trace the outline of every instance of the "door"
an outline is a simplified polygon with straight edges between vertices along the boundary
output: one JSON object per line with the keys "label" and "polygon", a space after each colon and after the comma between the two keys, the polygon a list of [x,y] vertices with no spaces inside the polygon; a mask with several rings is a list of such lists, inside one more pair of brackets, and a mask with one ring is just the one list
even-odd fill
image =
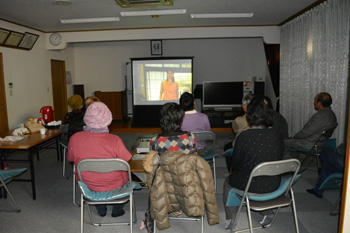
{"label": "door", "polygon": [[4,79],[3,64],[2,53],[0,53],[0,133],[5,131],[9,130],[8,125],[8,121],[7,110],[6,101],[5,88]]}
{"label": "door", "polygon": [[51,64],[52,86],[53,99],[54,107],[53,105],[54,113],[54,118],[57,122],[59,120],[63,121],[65,115],[68,111],[67,104],[67,97],[66,78],[65,61],[53,60],[51,60]]}

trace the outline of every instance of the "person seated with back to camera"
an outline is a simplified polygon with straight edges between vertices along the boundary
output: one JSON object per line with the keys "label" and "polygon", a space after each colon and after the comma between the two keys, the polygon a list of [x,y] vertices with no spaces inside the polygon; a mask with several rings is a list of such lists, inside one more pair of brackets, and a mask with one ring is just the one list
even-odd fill
{"label": "person seated with back to camera", "polygon": [[[108,127],[112,121],[112,113],[104,103],[100,102],[94,102],[87,108],[83,119],[86,125],[84,127],[84,131],[75,133],[69,140],[68,153],[68,160],[74,162],[75,167],[81,160],[88,159],[100,159],[119,158],[129,162],[132,156],[130,152],[126,149],[124,144],[121,139],[117,136],[109,133]],[[122,187],[128,180],[128,173],[125,171],[114,171],[116,172],[104,173],[82,173],[82,177],[88,188],[94,191],[101,192],[111,191]],[[111,216],[116,217],[124,215],[123,204],[114,204]],[[107,205],[96,205],[99,216],[103,217],[106,216],[107,210]],[[79,177],[76,172],[75,176],[77,181],[79,181]]]}
{"label": "person seated with back to camera", "polygon": [[[180,216],[183,212],[189,217],[195,217],[204,216],[204,210],[206,210],[207,218],[209,225],[219,224],[218,208],[216,202],[214,182],[210,166],[205,160],[196,154],[197,149],[195,137],[189,132],[184,132],[180,130],[184,115],[184,111],[177,103],[167,103],[161,108],[160,126],[163,132],[153,139],[152,144],[153,149],[142,162],[147,175],[148,185],[150,186],[154,175],[156,176],[152,187],[150,189],[151,209],[151,216],[156,220],[158,229],[162,230],[170,227],[168,214],[176,217]],[[154,173],[156,168],[159,163],[161,163],[155,175]]]}
{"label": "person seated with back to camera", "polygon": [[279,113],[273,109],[273,107],[271,99],[267,96],[264,97],[264,98],[267,102],[269,108],[272,109],[272,120],[273,124],[272,128],[278,131],[281,135],[283,139],[287,139],[289,138],[288,133],[288,125],[286,119]]}
{"label": "person seated with back to camera", "polygon": [[81,96],[79,95],[74,95],[68,98],[68,104],[72,109],[72,111],[67,113],[66,114],[64,118],[64,124],[70,124],[70,123],[74,118],[82,115],[82,113],[81,109],[83,105],[83,100]]}
{"label": "person seated with back to camera", "polygon": [[[163,105],[161,110],[160,125],[162,133],[157,135],[157,137],[152,138],[151,142],[152,150],[158,152],[156,153],[161,154],[167,151],[182,152],[186,154],[197,154],[197,144],[194,135],[190,132],[182,131],[181,128],[184,116],[184,110],[176,103],[171,102]],[[171,214],[174,216],[182,215],[182,211],[176,211]]]}
{"label": "person seated with back to camera", "polygon": [[[180,100],[180,105],[185,112],[184,118],[182,123],[181,130],[190,132],[207,131],[211,131],[210,123],[208,118],[205,114],[197,112],[195,109],[195,103],[194,96],[190,93],[186,92],[181,95]],[[203,151],[206,146],[205,140],[201,142],[197,142],[197,151],[199,155]]]}
{"label": "person seated with back to camera", "polygon": [[[249,125],[246,117],[247,107],[250,102],[254,97],[254,94],[249,93],[249,94],[244,95],[242,99],[242,110],[244,111],[244,115],[236,117],[232,122],[232,129],[234,134],[234,138],[237,138],[239,134],[240,133],[250,128],[250,125]],[[224,151],[227,156],[225,156],[226,164],[228,171],[230,171],[232,158],[233,149],[235,142],[235,140],[231,141],[224,146]]]}
{"label": "person seated with back to camera", "polygon": [[[242,99],[242,105],[241,105],[243,112],[244,110],[244,114],[245,115],[236,117],[232,122],[232,128],[234,135],[235,138],[237,138],[238,134],[250,128],[250,125],[249,125],[246,117],[247,107],[250,102],[254,97],[254,94],[250,93],[245,95],[244,95]],[[224,150],[225,151],[229,149],[234,147],[235,140],[233,140],[233,141],[225,145]]]}
{"label": "person seated with back to camera", "polygon": [[[237,188],[241,190],[245,190],[251,171],[255,168],[255,166],[263,162],[282,160],[284,149],[284,144],[282,136],[277,131],[272,128],[272,111],[268,106],[267,101],[262,97],[254,97],[247,107],[247,112],[246,116],[251,128],[240,133],[236,139],[233,154],[231,166],[231,171],[230,175],[226,177],[223,189],[223,199],[226,215],[226,219],[230,220],[225,229],[231,229],[238,210],[238,206],[226,206],[229,191],[233,187]],[[281,176],[272,176],[270,177],[259,177],[253,178],[249,191],[255,193],[267,193],[272,192],[278,189],[281,181]],[[273,215],[273,211],[271,210],[261,212],[264,216],[260,224],[265,226],[271,223]]]}
{"label": "person seated with back to camera", "polygon": [[68,132],[69,125],[74,118],[82,116],[82,112],[81,109],[83,105],[83,101],[81,96],[79,95],[74,95],[68,98],[68,104],[72,111],[65,114],[62,127],[61,126],[61,130],[63,134],[67,134]]}
{"label": "person seated with back to camera", "polygon": [[74,134],[78,132],[83,131],[83,126],[84,128],[85,124],[83,120],[84,114],[89,105],[94,102],[100,102],[100,101],[97,97],[93,96],[92,96],[85,98],[83,105],[81,109],[81,114],[73,118],[68,127],[68,140]]}
{"label": "person seated with back to camera", "polygon": [[197,154],[197,144],[194,135],[190,132],[180,130],[183,121],[184,115],[184,110],[177,104],[172,102],[164,104],[161,110],[160,125],[162,133],[157,135],[157,137],[152,138],[151,142],[152,150],[157,151],[160,155],[164,152],[169,150],[171,151],[182,152],[186,154]]}

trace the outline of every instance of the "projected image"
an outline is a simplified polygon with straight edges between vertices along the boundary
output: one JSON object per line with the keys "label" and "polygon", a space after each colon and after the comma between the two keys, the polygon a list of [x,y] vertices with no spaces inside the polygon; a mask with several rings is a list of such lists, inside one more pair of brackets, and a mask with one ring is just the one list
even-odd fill
{"label": "projected image", "polygon": [[134,105],[161,105],[167,102],[178,102],[182,93],[187,92],[192,92],[192,59],[166,60],[132,60],[133,84],[133,95]]}

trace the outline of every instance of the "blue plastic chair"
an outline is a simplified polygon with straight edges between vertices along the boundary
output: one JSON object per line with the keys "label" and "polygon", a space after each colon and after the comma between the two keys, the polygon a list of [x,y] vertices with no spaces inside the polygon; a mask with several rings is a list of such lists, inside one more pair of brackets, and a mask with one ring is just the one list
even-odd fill
{"label": "blue plastic chair", "polygon": [[214,132],[210,131],[199,131],[195,132],[192,132],[197,142],[203,141],[210,142],[210,147],[208,143],[207,145],[203,152],[198,155],[200,156],[207,161],[208,161],[212,162],[213,166],[213,173],[215,189],[216,191],[216,167],[215,158],[219,156],[219,155],[215,150],[216,136]]}
{"label": "blue plastic chair", "polygon": [[[343,174],[341,173],[333,173],[327,177],[321,185],[319,189],[321,190],[336,189],[340,189],[342,188],[343,180]],[[334,216],[338,214],[335,210],[340,203],[340,202],[342,198],[342,193],[340,193],[340,195],[338,199],[334,205],[331,208],[329,212],[329,215]]]}
{"label": "blue plastic chair", "polygon": [[[13,197],[6,185],[8,183],[16,176],[21,174],[27,170],[27,168],[22,168],[20,169],[14,169],[0,170],[0,187],[2,187],[4,188],[11,199],[16,209],[16,212],[20,212],[21,210],[18,204]],[[5,211],[7,210],[2,210]]]}
{"label": "blue plastic chair", "polygon": [[[239,230],[239,232],[249,230],[253,233],[253,229],[260,229],[264,226],[254,227],[252,225],[251,214],[250,210],[261,211],[278,208],[277,209],[270,224],[263,227],[270,227],[281,207],[292,206],[296,231],[298,233],[299,230],[294,195],[292,186],[300,176],[298,173],[300,166],[299,160],[295,159],[290,159],[288,160],[266,162],[259,164],[255,167],[251,173],[245,190],[241,190],[233,187],[229,192],[226,206],[240,206],[230,232],[234,232],[234,229],[237,223],[240,212],[243,206],[246,206],[247,211],[249,228],[244,230]],[[275,176],[283,174],[289,175],[290,177],[281,182],[280,186],[276,191],[269,193],[259,194],[248,192],[249,188],[254,177],[263,176]]]}

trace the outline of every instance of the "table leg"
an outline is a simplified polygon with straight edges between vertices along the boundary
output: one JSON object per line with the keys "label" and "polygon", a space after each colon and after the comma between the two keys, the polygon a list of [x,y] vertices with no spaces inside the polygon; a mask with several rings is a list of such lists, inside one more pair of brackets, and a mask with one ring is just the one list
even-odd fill
{"label": "table leg", "polygon": [[39,146],[34,147],[36,148],[37,160],[38,162],[39,160]]}
{"label": "table leg", "polygon": [[[4,151],[0,150],[0,166],[1,170],[4,169],[5,166],[4,165],[3,154],[2,156],[3,152]],[[3,196],[3,191],[5,195],[6,190],[5,192],[5,190],[2,186],[0,189],[0,200]]]}
{"label": "table leg", "polygon": [[[63,161],[62,160],[62,154],[60,153],[59,138],[60,137],[55,137],[56,145],[57,157],[57,161]],[[60,159],[61,157],[61,160]]]}
{"label": "table leg", "polygon": [[30,166],[30,173],[31,177],[32,189],[33,200],[36,200],[36,190],[35,183],[34,168],[33,155],[33,151],[31,150],[29,150],[28,157],[29,162]]}

